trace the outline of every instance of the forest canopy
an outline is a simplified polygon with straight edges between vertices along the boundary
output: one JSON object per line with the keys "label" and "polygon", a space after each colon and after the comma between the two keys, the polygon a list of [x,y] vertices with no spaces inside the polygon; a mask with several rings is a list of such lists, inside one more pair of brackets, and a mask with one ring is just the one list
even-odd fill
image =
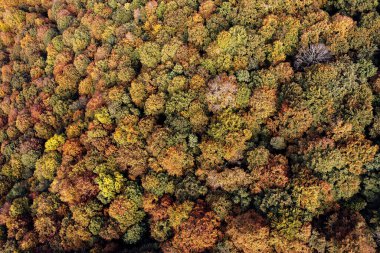
{"label": "forest canopy", "polygon": [[231,253],[338,253],[353,252],[374,253],[380,250],[380,67],[380,6],[377,0],[45,0],[0,0],[0,251],[5,253],[26,252],[48,252]]}

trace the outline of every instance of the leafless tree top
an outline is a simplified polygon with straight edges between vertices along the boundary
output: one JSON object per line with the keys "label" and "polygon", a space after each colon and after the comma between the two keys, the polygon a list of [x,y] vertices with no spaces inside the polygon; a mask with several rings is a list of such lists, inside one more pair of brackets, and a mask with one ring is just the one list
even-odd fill
{"label": "leafless tree top", "polygon": [[329,50],[324,44],[320,43],[318,44],[312,44],[299,50],[299,51],[295,58],[295,64],[294,64],[296,69],[302,69],[306,67],[308,67],[317,63],[328,62],[331,58],[331,54]]}

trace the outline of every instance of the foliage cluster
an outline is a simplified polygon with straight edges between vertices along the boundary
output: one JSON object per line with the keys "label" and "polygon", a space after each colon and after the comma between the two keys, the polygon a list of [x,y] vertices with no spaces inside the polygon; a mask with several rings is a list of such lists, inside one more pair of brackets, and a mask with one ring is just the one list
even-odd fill
{"label": "foliage cluster", "polygon": [[0,252],[145,252],[184,253],[209,252],[217,253],[292,252],[380,252],[380,84],[379,64],[380,28],[379,4],[376,0],[55,0],[0,0]]}

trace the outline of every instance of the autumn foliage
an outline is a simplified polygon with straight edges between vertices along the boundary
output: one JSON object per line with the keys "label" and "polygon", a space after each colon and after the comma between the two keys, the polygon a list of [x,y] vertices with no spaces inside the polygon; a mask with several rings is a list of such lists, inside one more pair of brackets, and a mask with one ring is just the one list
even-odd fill
{"label": "autumn foliage", "polygon": [[309,253],[380,252],[380,71],[380,6],[377,0],[106,0],[0,0],[0,252],[72,252],[257,253]]}

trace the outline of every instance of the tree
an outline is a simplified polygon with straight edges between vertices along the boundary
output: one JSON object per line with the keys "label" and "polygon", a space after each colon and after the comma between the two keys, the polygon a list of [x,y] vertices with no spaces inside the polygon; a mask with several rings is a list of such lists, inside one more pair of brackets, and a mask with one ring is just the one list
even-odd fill
{"label": "tree", "polygon": [[60,165],[61,159],[61,157],[59,153],[53,151],[45,154],[36,162],[36,168],[34,174],[37,178],[37,179],[41,181],[45,179],[50,181],[54,179],[57,170]]}
{"label": "tree", "polygon": [[140,210],[138,204],[127,198],[120,196],[113,201],[110,206],[109,213],[110,217],[114,218],[118,223],[121,229],[124,231],[129,227],[139,222],[143,219],[144,215],[144,212]]}
{"label": "tree", "polygon": [[153,94],[148,97],[145,103],[145,110],[147,115],[157,115],[164,112],[165,101],[164,96],[161,92],[160,94]]}
{"label": "tree", "polygon": [[277,187],[280,188],[284,188],[288,184],[289,180],[288,174],[289,174],[288,162],[285,156],[279,155],[273,156],[272,154],[269,158],[269,162],[266,166],[262,166],[258,167],[252,169],[250,177],[252,181],[251,190],[254,193],[258,193],[265,189]]}
{"label": "tree", "polygon": [[309,48],[304,48],[300,50],[296,56],[295,64],[294,64],[297,69],[303,68],[304,67],[308,67],[314,64],[326,62],[330,60],[331,56],[329,51],[327,47],[323,44],[313,44],[308,47]]}
{"label": "tree", "polygon": [[174,147],[169,147],[165,152],[162,158],[159,158],[159,162],[163,169],[170,175],[176,176],[180,176],[184,174],[184,172],[192,168],[194,164],[192,156],[186,152],[182,146],[172,146]]}
{"label": "tree", "polygon": [[46,141],[45,145],[45,149],[46,151],[50,151],[57,150],[60,146],[64,144],[65,140],[64,136],[55,134],[55,135],[48,140]]}
{"label": "tree", "polygon": [[215,171],[210,171],[207,176],[206,180],[208,185],[213,189],[221,188],[223,190],[231,192],[247,186],[251,184],[252,183],[252,179],[250,175],[240,168],[234,168],[232,169],[225,169],[221,172],[219,173]]}
{"label": "tree", "polygon": [[[173,238],[170,243],[166,244],[163,249],[164,252],[170,252],[174,251],[177,252],[181,251],[186,252],[201,252],[210,248],[214,246],[220,234],[219,230],[220,223],[215,216],[214,212],[205,212],[201,209],[196,212],[194,210],[190,215],[189,219],[181,224],[178,229],[175,233]],[[196,207],[199,209],[202,207]]]}
{"label": "tree", "polygon": [[265,219],[258,214],[252,211],[250,211],[234,217],[230,218],[228,222],[226,233],[230,238],[235,247],[244,252],[261,251],[265,252],[269,252],[272,250],[269,244],[270,230],[266,223]]}
{"label": "tree", "polygon": [[236,78],[233,76],[228,76],[224,73],[208,83],[208,91],[206,95],[209,110],[213,112],[217,112],[224,109],[228,107],[232,108],[235,107],[236,101],[236,94],[238,88],[236,84]]}
{"label": "tree", "polygon": [[156,43],[152,42],[145,42],[138,50],[138,51],[141,63],[145,66],[149,68],[152,68],[156,66],[160,61],[161,57],[161,50],[160,46]]}
{"label": "tree", "polygon": [[101,172],[98,177],[94,180],[97,185],[98,185],[99,189],[98,199],[104,204],[107,204],[111,202],[115,198],[117,194],[121,193],[122,190],[126,179],[125,179],[121,173],[117,172],[111,173],[107,173]]}
{"label": "tree", "polygon": [[342,0],[336,2],[332,1],[328,1],[328,3],[327,3],[329,7],[335,7],[335,8],[344,12],[350,15],[355,15],[353,14],[365,12],[371,10],[377,6],[378,5],[378,1],[374,0],[362,1],[350,1]]}
{"label": "tree", "polygon": [[142,187],[147,191],[159,197],[160,197],[165,194],[170,194],[174,192],[175,185],[174,184],[173,180],[165,173],[156,173],[152,172],[146,175],[145,175],[143,179],[142,180]]}

